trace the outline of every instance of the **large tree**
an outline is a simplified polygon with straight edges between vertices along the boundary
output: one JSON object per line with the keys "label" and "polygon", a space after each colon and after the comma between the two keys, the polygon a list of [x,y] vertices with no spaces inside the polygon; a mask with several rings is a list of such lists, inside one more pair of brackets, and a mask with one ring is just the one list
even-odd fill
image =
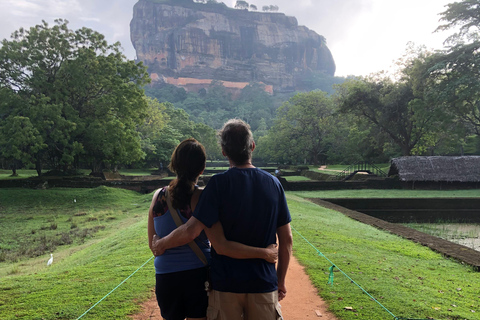
{"label": "large tree", "polygon": [[14,176],[16,176],[17,168],[33,163],[33,159],[32,155],[36,154],[40,150],[46,147],[41,136],[36,128],[34,128],[29,118],[18,116],[12,116],[5,119],[0,126],[0,147],[3,158],[10,163],[10,166]]}
{"label": "large tree", "polygon": [[424,75],[427,66],[426,59],[431,55],[422,49],[418,50],[410,50],[404,59],[399,60],[400,67],[395,80],[384,74],[380,74],[357,78],[348,80],[337,88],[337,99],[341,112],[351,114],[368,120],[373,127],[388,135],[392,142],[400,148],[402,155],[424,154],[441,139],[441,132],[448,128],[448,119],[436,103],[426,97],[425,90]]}
{"label": "large tree", "polygon": [[442,31],[454,29],[456,28],[457,32],[456,32],[446,39],[447,43],[457,43],[465,39],[478,39],[477,35],[480,27],[480,0],[464,0],[462,1],[454,2],[446,5],[447,9],[439,15],[441,15],[440,21],[445,22],[437,28],[437,31]]}
{"label": "large tree", "polygon": [[121,52],[120,43],[109,45],[101,34],[85,27],[75,31],[69,30],[67,20],[57,20],[52,28],[45,22],[27,30],[22,28],[12,34],[12,40],[3,40],[0,50],[0,89],[18,97],[19,103],[0,106],[0,117],[0,121],[8,121],[9,117],[17,116],[27,118],[39,133],[47,147],[39,150],[34,155],[37,171],[41,175],[42,166],[46,164],[50,167],[66,169],[81,157],[90,163],[92,171],[98,171],[105,164],[129,163],[144,157],[140,145],[140,137],[135,127],[142,122],[145,116],[146,104],[142,87],[150,80],[143,64],[127,60]]}
{"label": "large tree", "polygon": [[447,5],[447,10],[441,13],[441,19],[445,24],[439,26],[437,30],[446,30],[453,29],[457,31],[446,40],[449,45],[443,52],[439,52],[432,57],[428,74],[428,78],[431,84],[430,91],[430,97],[459,119],[465,126],[468,131],[480,136],[480,84],[478,80],[480,76],[480,43],[479,39],[480,21],[480,0],[465,0]]}
{"label": "large tree", "polygon": [[259,152],[264,158],[268,158],[273,161],[297,163],[301,162],[305,162],[317,164],[325,160],[326,155],[331,137],[336,127],[336,120],[334,116],[335,108],[332,100],[325,92],[319,91],[314,91],[306,93],[300,93],[291,98],[280,107],[277,112],[277,117],[273,126],[267,135],[261,138],[259,142]]}

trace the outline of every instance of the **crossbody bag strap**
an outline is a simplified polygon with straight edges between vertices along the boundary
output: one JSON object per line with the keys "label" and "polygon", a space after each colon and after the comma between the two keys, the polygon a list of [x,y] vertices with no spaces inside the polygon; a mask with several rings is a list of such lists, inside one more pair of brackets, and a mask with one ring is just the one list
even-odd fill
{"label": "crossbody bag strap", "polygon": [[[165,191],[165,194],[167,201],[168,208],[175,223],[178,229],[183,223],[183,222],[180,217],[177,210],[172,206],[171,200],[168,193],[168,186]],[[203,263],[204,265],[208,265],[208,262],[206,256],[195,241],[192,241],[188,243],[188,244],[193,251],[197,256]]]}

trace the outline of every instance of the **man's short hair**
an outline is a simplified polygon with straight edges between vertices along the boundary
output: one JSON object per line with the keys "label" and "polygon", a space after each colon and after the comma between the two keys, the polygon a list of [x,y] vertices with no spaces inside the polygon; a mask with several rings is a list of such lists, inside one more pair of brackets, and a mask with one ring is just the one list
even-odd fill
{"label": "man's short hair", "polygon": [[219,132],[220,142],[222,149],[228,158],[235,164],[240,165],[247,163],[251,158],[252,150],[254,142],[252,133],[248,124],[242,120],[235,118],[237,119],[231,119],[227,121]]}

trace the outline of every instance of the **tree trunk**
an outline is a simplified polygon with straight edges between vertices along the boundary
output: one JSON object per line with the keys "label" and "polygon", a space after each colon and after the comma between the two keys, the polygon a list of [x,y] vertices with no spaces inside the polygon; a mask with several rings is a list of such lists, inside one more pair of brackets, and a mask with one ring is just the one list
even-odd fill
{"label": "tree trunk", "polygon": [[99,162],[95,159],[93,159],[91,165],[91,169],[93,173],[100,173],[101,171],[101,162]]}
{"label": "tree trunk", "polygon": [[38,177],[39,176],[43,175],[42,174],[42,165],[41,160],[37,158],[35,166]]}
{"label": "tree trunk", "polygon": [[411,150],[412,148],[410,146],[406,145],[400,145],[403,157],[404,156],[410,156],[411,154]]}

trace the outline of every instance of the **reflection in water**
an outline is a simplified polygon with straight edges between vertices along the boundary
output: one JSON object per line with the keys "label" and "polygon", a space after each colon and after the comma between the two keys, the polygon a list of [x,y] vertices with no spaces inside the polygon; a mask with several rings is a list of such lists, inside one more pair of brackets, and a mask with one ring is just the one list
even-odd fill
{"label": "reflection in water", "polygon": [[471,248],[477,251],[480,251],[480,224],[445,223],[439,223],[406,223],[405,226],[427,234],[431,235]]}

